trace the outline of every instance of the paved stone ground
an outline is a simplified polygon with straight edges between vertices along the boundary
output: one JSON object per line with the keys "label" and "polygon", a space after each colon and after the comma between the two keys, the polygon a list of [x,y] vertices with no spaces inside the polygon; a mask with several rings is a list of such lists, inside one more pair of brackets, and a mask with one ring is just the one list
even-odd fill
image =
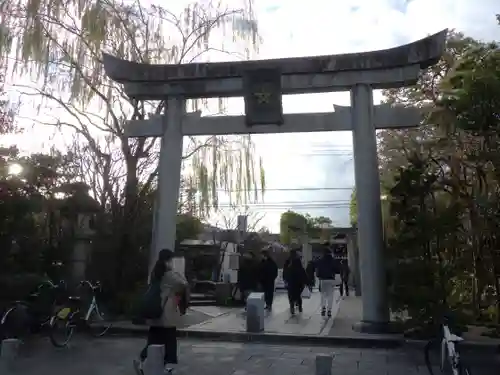
{"label": "paved stone ground", "polygon": [[[319,335],[324,336],[329,334],[339,307],[340,296],[338,290],[334,293],[334,303],[332,311],[333,315],[329,320],[320,316],[320,294],[317,290],[312,293],[311,297],[303,300],[303,305],[304,311],[293,316],[290,315],[288,298],[285,291],[276,291],[272,312],[265,312],[265,333],[271,333],[309,335]],[[246,316],[243,309],[233,309],[232,311],[214,318],[206,320],[198,324],[192,325],[188,328],[192,330],[209,331],[240,332],[246,332]]]}
{"label": "paved stone ground", "polygon": [[[289,346],[281,346],[261,344],[183,340],[180,343],[180,364],[177,370],[179,374],[194,375],[198,374],[209,375],[314,375],[314,357],[320,353],[329,353],[335,355],[332,374],[353,375],[402,375],[427,374],[422,352],[411,348],[394,350],[333,348]],[[134,375],[131,363],[144,343],[144,339],[113,337],[91,340],[84,336],[74,337],[71,347],[64,349],[54,349],[45,338],[24,347],[21,357],[11,375],[49,375],[60,374],[83,375]],[[498,374],[500,363],[494,362],[492,358],[478,358],[472,367],[474,375],[489,375]]]}

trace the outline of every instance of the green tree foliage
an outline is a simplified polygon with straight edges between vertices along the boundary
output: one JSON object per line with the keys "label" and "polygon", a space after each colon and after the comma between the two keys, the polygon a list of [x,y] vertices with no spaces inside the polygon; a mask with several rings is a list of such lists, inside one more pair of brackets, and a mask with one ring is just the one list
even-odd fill
{"label": "green tree foliage", "polygon": [[488,271],[481,274],[481,291],[476,290],[475,294],[483,292],[483,287],[493,287],[496,295],[496,312],[497,320],[500,324],[500,238],[497,233],[500,216],[500,195],[499,191],[500,181],[500,69],[500,47],[496,42],[491,44],[478,46],[470,50],[459,62],[443,83],[442,107],[437,112],[442,116],[450,116],[452,123],[457,127],[457,131],[464,131],[464,136],[473,139],[463,153],[462,159],[464,174],[470,177],[464,181],[468,183],[472,177],[472,187],[465,185],[462,189],[469,214],[468,222],[472,233],[472,238],[478,242],[481,249],[475,249],[481,271]]}
{"label": "green tree foliage", "polygon": [[305,233],[307,223],[304,215],[294,212],[289,210],[282,214],[280,218],[280,242],[286,245],[290,245],[292,243],[297,240],[300,235]]}
{"label": "green tree foliage", "polygon": [[203,229],[203,225],[199,218],[192,216],[188,214],[179,214],[177,220],[176,241],[179,243],[187,239],[196,239]]}
{"label": "green tree foliage", "polygon": [[[141,205],[144,196],[156,188],[157,170],[159,139],[126,139],[123,126],[129,119],[146,119],[149,113],[158,114],[165,112],[165,102],[156,103],[140,102],[127,98],[122,87],[111,81],[104,74],[101,50],[121,58],[143,63],[160,64],[177,64],[227,58],[224,54],[230,54],[231,58],[246,59],[258,46],[257,24],[249,1],[243,0],[240,8],[226,8],[223,3],[195,2],[184,8],[174,5],[166,7],[135,1],[124,2],[112,0],[57,1],[49,0],[5,0],[0,6],[0,56],[8,55],[14,77],[27,74],[35,84],[14,86],[25,95],[40,99],[40,112],[32,119],[41,125],[61,127],[74,134],[76,139],[72,152],[79,155],[81,177],[91,188],[102,207],[112,218],[113,230],[106,227],[107,249],[115,254],[114,269],[115,285],[128,289],[128,271],[136,267],[135,256],[143,251],[145,234],[137,229],[147,227],[141,219],[148,216],[148,208]],[[217,193],[222,189],[238,202],[258,199],[258,191],[265,188],[264,172],[250,137],[244,136],[200,137],[186,139],[180,207],[189,206],[190,212],[202,217],[218,207]],[[192,109],[214,109],[214,103],[203,100],[190,102]],[[223,101],[219,101],[218,110],[223,111]]]}
{"label": "green tree foliage", "polygon": [[[35,95],[42,101],[41,112],[32,120],[47,125],[61,126],[77,134],[79,141],[87,144],[86,150],[97,163],[91,164],[90,175],[97,175],[102,180],[100,190],[108,205],[118,210],[123,202],[130,214],[133,210],[140,185],[147,189],[155,180],[158,170],[153,167],[158,157],[158,141],[154,139],[128,140],[124,135],[123,127],[127,119],[143,119],[150,113],[160,113],[165,110],[165,103],[145,103],[128,100],[121,86],[109,80],[104,73],[101,55],[102,50],[121,58],[146,63],[185,63],[202,61],[210,55],[227,53],[242,58],[248,58],[259,42],[251,3],[243,2],[243,8],[230,9],[204,2],[195,2],[184,9],[173,10],[153,5],[143,5],[136,1],[124,3],[112,0],[64,1],[60,2],[31,0],[15,1],[3,1],[0,23],[9,36],[0,40],[0,55],[6,51],[15,63],[10,67],[14,74],[30,74],[37,84],[28,86],[15,85],[27,95]],[[248,136],[190,138],[185,157],[184,184],[191,190],[196,189],[198,214],[204,214],[213,206],[217,207],[217,189],[232,191],[236,199],[247,200],[255,196],[254,190],[264,187],[263,167],[256,159],[253,144]],[[221,36],[234,41],[223,43],[236,51],[220,49],[218,45]],[[193,108],[198,109],[207,105],[206,101],[192,101]],[[63,115],[54,116],[54,111],[60,111]],[[127,222],[133,221],[133,217],[126,217]]]}
{"label": "green tree foliage", "polygon": [[390,213],[395,225],[394,234],[388,241],[388,252],[396,262],[392,266],[394,280],[391,290],[392,308],[396,311],[406,311],[415,322],[427,322],[444,311],[444,307],[460,302],[452,300],[453,284],[457,275],[453,273],[454,269],[450,266],[452,261],[463,263],[470,260],[462,259],[463,254],[456,252],[454,248],[457,244],[456,233],[462,231],[460,206],[449,201],[442,190],[442,176],[438,165],[429,160],[421,160],[415,157],[409,160],[409,166],[401,168],[396,178],[396,182],[390,192]]}
{"label": "green tree foliage", "polygon": [[357,224],[358,217],[358,213],[356,195],[356,189],[353,189],[350,199],[349,213],[350,223],[352,226],[356,226]]}
{"label": "green tree foliage", "polygon": [[12,109],[9,107],[9,103],[5,97],[6,95],[4,88],[4,77],[3,68],[0,59],[0,134],[5,134],[13,131],[14,125],[14,121],[13,113]]}
{"label": "green tree foliage", "polygon": [[388,190],[390,236],[388,240],[388,253],[391,257],[392,283],[391,296],[392,306],[395,310],[408,312],[413,321],[422,323],[436,317],[437,313],[445,307],[455,309],[470,321],[485,319],[499,321],[500,313],[499,258],[497,232],[500,215],[498,199],[500,142],[498,136],[500,105],[500,75],[498,68],[500,57],[498,45],[494,43],[482,43],[451,31],[448,39],[446,52],[438,64],[422,72],[417,86],[385,92],[389,102],[427,107],[428,113],[419,129],[389,130],[379,132],[379,152],[383,188]]}
{"label": "green tree foliage", "polygon": [[[2,272],[0,280],[0,287],[10,291],[1,298],[22,298],[26,296],[17,294],[19,290],[12,285],[14,275],[23,283],[22,275],[47,275],[55,280],[69,276],[70,262],[76,239],[75,230],[79,213],[87,213],[94,212],[98,205],[88,194],[88,187],[80,183],[73,173],[71,155],[65,155],[54,151],[49,154],[34,154],[27,156],[21,156],[15,147],[0,148],[0,268]],[[61,264],[62,268],[54,265]]]}
{"label": "green tree foliage", "polygon": [[305,215],[307,226],[307,233],[310,238],[314,238],[319,239],[326,241],[330,239],[330,230],[334,227],[331,219],[327,217],[323,216],[313,217],[308,214]]}
{"label": "green tree foliage", "polygon": [[329,230],[333,227],[331,219],[323,216],[313,217],[308,214],[303,215],[299,213],[289,210],[281,215],[280,222],[280,242],[286,245],[289,245],[293,243],[299,243],[301,236],[306,235],[312,238],[319,238],[325,240],[329,238]]}

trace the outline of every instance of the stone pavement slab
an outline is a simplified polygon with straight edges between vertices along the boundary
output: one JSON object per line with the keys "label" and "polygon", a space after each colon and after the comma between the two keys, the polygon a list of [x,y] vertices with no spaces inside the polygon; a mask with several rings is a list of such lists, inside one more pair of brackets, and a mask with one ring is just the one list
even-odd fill
{"label": "stone pavement slab", "polygon": [[[422,348],[426,341],[408,340],[400,334],[392,334],[380,335],[361,333],[353,330],[352,325],[361,321],[361,297],[352,296],[341,298],[336,290],[333,316],[330,320],[320,316],[320,297],[319,292],[313,292],[311,299],[304,299],[304,310],[302,314],[290,316],[286,292],[277,292],[272,312],[268,313],[265,319],[265,328],[263,333],[246,333],[246,317],[243,309],[208,307],[204,308],[200,307],[189,311],[184,323],[183,328],[179,330],[179,336],[183,338],[241,342],[264,342],[270,344],[295,344],[302,345],[306,343],[310,345],[345,346],[360,348],[390,348],[401,347],[409,344]],[[465,334],[466,341],[460,346],[491,353],[500,352],[500,340],[486,339],[482,337],[479,343],[476,337],[469,337]],[[119,335],[145,337],[148,327],[133,325],[129,322],[116,322],[110,333]]]}
{"label": "stone pavement slab", "polygon": [[[282,292],[276,293],[272,312],[266,312],[264,332],[269,333],[300,335],[327,335],[330,331],[335,315],[339,308],[339,303],[340,297],[337,290],[334,296],[334,306],[332,312],[332,318],[328,319],[321,317],[320,312],[320,292],[314,291],[309,299],[303,299],[303,312],[292,316],[289,311],[289,306],[286,293]],[[235,309],[235,311],[189,326],[189,330],[214,331],[237,332],[246,332],[246,322],[244,309]]]}
{"label": "stone pavement slab", "polygon": [[[333,355],[332,375],[340,374],[345,375],[398,375],[427,374],[422,352],[411,349],[361,349],[274,345],[226,342],[211,342],[191,340],[180,340],[179,365],[175,372],[182,375],[314,375],[315,355],[320,354]],[[60,374],[83,375],[135,375],[131,364],[144,344],[144,340],[136,338],[104,338],[92,340],[76,336],[69,348],[59,350],[51,346],[45,338],[24,347],[15,369],[13,375],[56,375]],[[473,366],[473,374],[488,375],[498,374],[498,363],[482,359],[481,363]]]}

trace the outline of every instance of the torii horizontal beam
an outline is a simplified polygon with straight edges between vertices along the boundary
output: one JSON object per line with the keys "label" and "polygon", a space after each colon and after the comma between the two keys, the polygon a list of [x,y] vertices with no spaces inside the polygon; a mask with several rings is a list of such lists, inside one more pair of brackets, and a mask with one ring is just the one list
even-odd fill
{"label": "torii horizontal beam", "polygon": [[277,59],[183,64],[155,64],[141,63],[125,60],[103,53],[103,61],[106,74],[113,80],[120,83],[133,82],[147,83],[197,80],[204,79],[242,78],[247,71],[257,69],[279,69],[282,75],[297,74],[304,75],[322,73],[358,72],[369,70],[385,70],[417,64],[424,69],[436,63],[440,59],[446,39],[447,29],[405,45],[383,50],[309,57],[294,57]]}
{"label": "torii horizontal beam", "polygon": [[[311,113],[289,114],[284,115],[284,125],[263,125],[248,127],[245,122],[245,116],[201,116],[201,112],[193,112],[186,115],[182,125],[183,134],[189,136],[238,134],[257,134],[280,133],[311,132],[338,131],[352,131],[352,124],[351,107],[334,105],[335,112],[329,113]],[[374,125],[376,129],[417,127],[422,119],[422,110],[415,107],[392,106],[388,104],[374,106]],[[163,135],[163,115],[158,115],[146,120],[134,120],[128,121],[125,127],[125,136],[130,137],[159,137]]]}
{"label": "torii horizontal beam", "polygon": [[[347,71],[345,72],[302,75],[283,75],[281,79],[282,95],[346,91],[356,84],[365,84],[370,86],[374,89],[385,89],[408,86],[416,83],[421,69],[419,63],[408,66],[386,70]],[[140,100],[162,100],[167,97],[177,96],[189,99],[194,98],[229,97],[243,96],[245,92],[242,78],[222,78],[218,79],[210,79],[161,83],[150,83],[126,82],[123,88],[129,97]]]}
{"label": "torii horizontal beam", "polygon": [[199,98],[244,96],[245,92],[243,81],[250,71],[256,71],[264,69],[274,69],[281,77],[281,94],[290,94],[344,91],[357,84],[366,84],[375,89],[395,88],[415,84],[420,70],[434,64],[439,60],[444,47],[447,31],[443,31],[406,45],[384,50],[336,55],[300,57],[277,59],[185,64],[151,64],[128,61],[103,53],[103,61],[106,74],[113,80],[124,85],[125,92],[129,97],[141,100],[163,100],[167,97]]}

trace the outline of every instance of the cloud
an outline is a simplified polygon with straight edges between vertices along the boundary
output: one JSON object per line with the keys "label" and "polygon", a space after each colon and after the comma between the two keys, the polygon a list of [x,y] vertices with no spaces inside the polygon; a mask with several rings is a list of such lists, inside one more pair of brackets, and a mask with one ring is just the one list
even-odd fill
{"label": "cloud", "polygon": [[[308,0],[305,7],[303,2],[286,0],[255,0],[255,11],[258,17],[260,31],[264,41],[258,57],[262,59],[369,51],[397,46],[413,41],[446,28],[455,28],[472,37],[484,40],[500,39],[500,28],[496,23],[494,15],[500,12],[499,0],[483,0],[476,2],[469,0],[355,0],[332,1],[328,0]],[[353,156],[344,151],[352,149],[351,132],[333,132],[319,134],[280,134],[254,137],[258,153],[264,158],[268,189],[265,200],[256,210],[268,213],[263,223],[274,231],[279,231],[279,216],[289,203],[290,208],[317,215],[329,216],[340,225],[348,225],[348,209],[338,203],[349,201],[350,190],[335,190],[330,188],[342,188],[354,185]],[[349,105],[349,97],[347,93],[285,96],[283,100],[285,113],[332,111],[332,104]],[[243,100],[231,99],[228,103],[230,114],[243,114]],[[30,136],[22,140],[24,148],[39,149],[40,137]],[[330,206],[307,208],[289,202],[332,202]],[[181,0],[167,7],[176,13],[181,11],[191,0]],[[227,4],[232,7],[242,6],[246,0],[236,2],[227,0]],[[380,93],[375,93],[376,101],[380,100]],[[151,3],[161,3],[156,0],[145,0]],[[64,143],[50,139],[52,143]],[[305,188],[315,188],[315,190],[302,190]]]}
{"label": "cloud", "polygon": [[[341,1],[309,0],[306,7],[300,2],[277,0],[256,0],[259,26],[264,42],[260,49],[259,58],[273,58],[346,53],[390,48],[417,40],[446,28],[453,28],[475,38],[485,40],[500,40],[500,28],[496,23],[494,14],[500,11],[498,0],[484,0],[477,2],[466,0],[347,0]],[[281,134],[255,137],[258,151],[263,157],[269,188],[291,188],[303,186],[319,188],[334,188],[354,185],[354,168],[352,156],[337,154],[336,149],[352,148],[351,132],[334,132],[317,134]],[[299,192],[274,193],[270,191],[266,196],[265,207],[285,201],[301,201],[305,202],[332,201],[331,207],[309,209],[303,205],[300,210],[311,214],[329,216],[340,225],[348,225],[348,208],[336,206],[333,202],[350,200],[350,190],[303,190]],[[287,96],[283,99],[285,113],[332,111],[332,104],[349,104],[348,93],[325,94]],[[279,211],[269,209],[263,224],[275,231],[279,230]],[[323,144],[323,156],[314,151],[318,142]],[[271,14],[261,11],[267,7],[275,9]],[[235,101],[233,107],[241,111],[243,107]],[[376,102],[381,98],[380,93],[376,93]]]}

